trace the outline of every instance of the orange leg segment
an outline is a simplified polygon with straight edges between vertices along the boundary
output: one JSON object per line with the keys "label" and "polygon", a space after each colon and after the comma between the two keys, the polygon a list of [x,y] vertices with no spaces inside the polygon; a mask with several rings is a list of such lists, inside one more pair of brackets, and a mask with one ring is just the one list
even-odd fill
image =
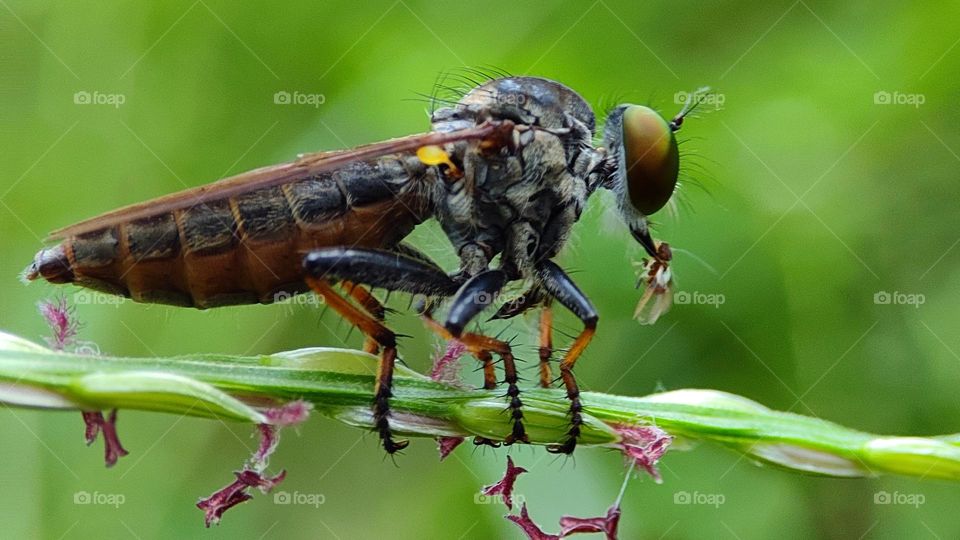
{"label": "orange leg segment", "polygon": [[[561,361],[559,367],[570,405],[570,426],[567,439],[561,443],[547,447],[550,452],[569,454],[575,450],[583,421],[582,412],[583,408],[580,398],[580,392],[573,371],[576,363],[594,336],[599,317],[592,304],[563,270],[550,260],[538,264],[538,272],[545,290],[556,300],[574,313],[583,322],[583,329],[573,342]],[[541,335],[544,331],[544,320],[541,318]]]}
{"label": "orange leg segment", "polygon": [[[497,354],[503,362],[504,368],[504,379],[508,386],[507,394],[510,398],[511,417],[513,421],[512,433],[505,438],[504,443],[509,445],[515,442],[528,442],[528,438],[524,430],[522,420],[522,402],[519,397],[518,377],[515,360],[510,345],[503,341],[477,333],[462,332],[459,336],[455,336],[442,325],[425,313],[422,317],[427,327],[445,340],[457,340],[464,344],[469,352],[483,363],[484,375],[484,389],[494,389],[497,384],[493,361],[491,353]],[[476,444],[491,444],[490,440],[482,439]]]}
{"label": "orange leg segment", "polygon": [[305,279],[312,290],[322,297],[327,305],[356,327],[383,349],[380,355],[376,377],[373,411],[375,429],[379,432],[384,449],[391,454],[406,447],[409,442],[405,440],[396,440],[392,438],[389,422],[389,400],[392,395],[391,391],[394,366],[397,355],[395,334],[380,321],[352,304],[333,289],[329,281],[324,278],[314,278],[309,276]]}
{"label": "orange leg segment", "polygon": [[[367,288],[349,281],[343,281],[341,285],[347,292],[350,297],[352,298],[377,320],[381,322],[385,320],[386,309],[372,293]],[[379,345],[376,340],[369,336],[367,336],[364,343],[363,350],[372,354],[377,354],[379,351]]]}

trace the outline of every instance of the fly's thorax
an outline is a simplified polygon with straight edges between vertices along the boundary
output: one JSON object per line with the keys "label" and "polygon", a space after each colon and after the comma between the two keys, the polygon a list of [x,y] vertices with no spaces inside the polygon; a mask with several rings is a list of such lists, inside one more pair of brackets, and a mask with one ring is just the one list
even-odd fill
{"label": "fly's thorax", "polygon": [[520,145],[508,151],[493,155],[485,155],[477,151],[466,151],[457,157],[463,162],[463,176],[447,183],[437,208],[437,217],[454,246],[459,250],[464,246],[475,244],[483,246],[492,255],[502,253],[509,264],[521,273],[528,269],[534,260],[555,255],[568,236],[569,230],[581,213],[587,194],[585,178],[574,175],[568,170],[565,145],[560,137],[546,130],[537,130]]}
{"label": "fly's thorax", "polygon": [[507,118],[512,114],[523,123],[550,129],[570,127],[571,119],[578,121],[591,132],[595,129],[595,116],[589,104],[577,93],[568,87],[555,81],[536,77],[507,77],[489,81],[473,89],[460,100],[460,105],[468,107],[475,106],[485,107],[495,115],[499,113],[500,117]]}
{"label": "fly's thorax", "polygon": [[535,77],[506,77],[488,81],[467,92],[456,105],[439,109],[432,114],[431,121],[435,131],[448,132],[471,127],[489,119],[510,120],[518,124],[548,129],[573,129],[576,139],[586,138],[588,142],[594,132],[596,124],[595,116],[589,104],[577,93],[563,84],[547,79]]}

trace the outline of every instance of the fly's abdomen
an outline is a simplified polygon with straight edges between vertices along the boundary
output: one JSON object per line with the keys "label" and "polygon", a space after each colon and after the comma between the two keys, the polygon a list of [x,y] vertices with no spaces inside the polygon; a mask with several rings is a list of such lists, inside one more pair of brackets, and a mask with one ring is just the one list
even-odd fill
{"label": "fly's abdomen", "polygon": [[181,209],[67,238],[58,245],[39,252],[27,273],[28,280],[40,277],[52,283],[72,283],[106,293],[127,296],[136,301],[203,308],[250,303],[269,303],[307,290],[301,274],[301,260],[305,252],[313,248],[339,246],[392,247],[430,214],[428,203],[414,184],[433,173],[413,159],[403,161],[395,156],[350,164],[342,169],[278,187],[260,189],[231,198],[190,206],[188,200]]}

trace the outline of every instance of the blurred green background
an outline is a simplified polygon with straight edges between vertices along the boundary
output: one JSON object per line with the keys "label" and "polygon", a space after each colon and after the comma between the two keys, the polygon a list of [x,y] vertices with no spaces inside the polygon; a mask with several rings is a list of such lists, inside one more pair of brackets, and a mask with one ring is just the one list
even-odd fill
{"label": "blurred green background", "polygon": [[[602,313],[599,334],[577,369],[583,387],[639,395],[666,388],[703,387],[735,392],[769,405],[888,434],[934,434],[960,432],[960,348],[958,215],[960,4],[937,2],[743,2],[729,3],[596,1],[384,2],[230,2],[226,1],[57,3],[2,0],[0,12],[0,328],[39,340],[46,331],[33,306],[57,290],[43,283],[25,287],[16,279],[49,230],[98,213],[310,151],[345,147],[428,129],[424,103],[413,98],[429,92],[440,71],[484,65],[561,80],[598,106],[618,100],[652,104],[669,115],[679,109],[674,93],[709,83],[724,106],[706,108],[681,131],[686,166],[708,189],[687,188],[679,217],[657,216],[656,236],[687,252],[674,258],[678,287],[693,299],[648,328],[630,319],[637,299],[631,263],[642,255],[601,196],[593,200],[562,259]],[[462,449],[440,464],[432,440],[418,440],[395,463],[384,457],[375,437],[319,417],[286,437],[272,465],[290,472],[282,491],[324,495],[322,506],[282,505],[265,495],[229,513],[220,526],[205,532],[195,502],[228,480],[255,442],[246,426],[126,411],[120,414],[120,435],[132,455],[104,471],[100,445],[85,449],[78,415],[0,410],[0,519],[5,537],[520,538],[501,506],[475,503],[475,493],[502,473],[505,451]],[[664,458],[662,486],[645,478],[631,484],[624,501],[623,538],[957,538],[960,486],[930,481],[821,479],[759,468],[722,448],[700,447]],[[253,306],[204,312],[128,303],[77,305],[85,338],[116,355],[164,355],[204,351],[259,353],[313,345],[360,345],[360,336],[312,306]],[[624,473],[619,454],[580,450],[573,460],[556,459],[539,449],[515,447],[509,452],[528,470],[518,486],[536,520],[552,531],[560,514],[601,514],[615,497]],[[399,331],[413,335],[401,348],[408,365],[426,370],[435,342],[408,313],[391,319]],[[447,265],[454,260],[432,224],[414,233],[418,245]],[[535,360],[531,321],[515,321],[521,359]],[[319,106],[274,104],[277,91],[324,95]],[[120,507],[74,504],[78,492],[124,495]],[[722,495],[723,505],[675,504],[681,493]],[[920,505],[882,504],[885,494],[913,495]],[[75,103],[76,92],[119,104]],[[579,326],[564,312],[557,323],[569,333]]]}

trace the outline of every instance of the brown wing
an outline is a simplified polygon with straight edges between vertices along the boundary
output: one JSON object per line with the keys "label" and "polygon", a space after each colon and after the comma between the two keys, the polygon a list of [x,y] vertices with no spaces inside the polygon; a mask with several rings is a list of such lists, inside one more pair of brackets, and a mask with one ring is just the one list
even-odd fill
{"label": "brown wing", "polygon": [[48,236],[48,240],[62,239],[130,221],[167,213],[174,210],[235,196],[258,189],[281,185],[303,179],[344,166],[349,163],[401,152],[413,152],[424,146],[441,145],[460,141],[492,139],[506,128],[508,123],[489,121],[477,126],[446,133],[435,132],[408,136],[360,146],[346,150],[305,154],[292,162],[268,166],[243,173],[208,184],[121,208],[54,231]]}

